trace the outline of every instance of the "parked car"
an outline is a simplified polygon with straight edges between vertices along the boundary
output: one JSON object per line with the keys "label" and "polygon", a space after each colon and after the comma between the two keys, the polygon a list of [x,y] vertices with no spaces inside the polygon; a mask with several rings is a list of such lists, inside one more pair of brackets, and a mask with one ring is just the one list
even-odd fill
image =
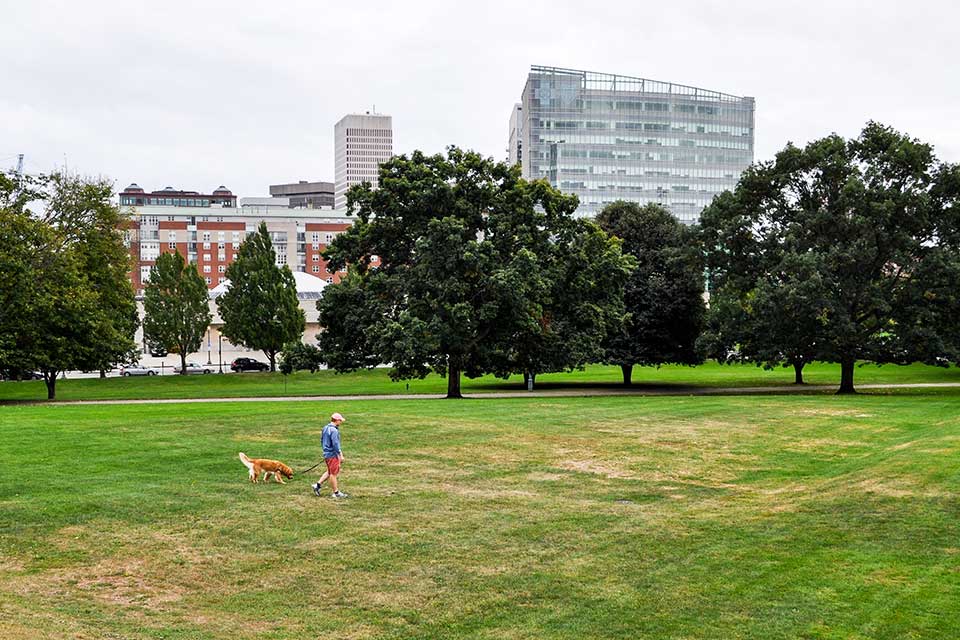
{"label": "parked car", "polygon": [[231,370],[235,372],[252,371],[269,371],[269,365],[251,358],[242,357],[234,360],[233,361],[230,366]]}
{"label": "parked car", "polygon": [[35,380],[43,380],[44,378],[42,373],[37,371],[25,371],[10,369],[0,370],[0,381],[12,381]]}
{"label": "parked car", "polygon": [[[213,373],[213,369],[208,366],[202,366],[196,363],[188,362],[186,365],[186,374],[209,374]],[[182,368],[178,365],[173,368],[173,372],[176,374],[180,374]]]}
{"label": "parked car", "polygon": [[154,347],[150,349],[150,355],[154,357],[166,357],[168,354],[167,350],[161,347]]}
{"label": "parked car", "polygon": [[160,369],[156,367],[152,367],[140,364],[132,365],[121,367],[120,372],[121,376],[127,377],[130,376],[139,376],[144,375],[151,376],[160,374]]}

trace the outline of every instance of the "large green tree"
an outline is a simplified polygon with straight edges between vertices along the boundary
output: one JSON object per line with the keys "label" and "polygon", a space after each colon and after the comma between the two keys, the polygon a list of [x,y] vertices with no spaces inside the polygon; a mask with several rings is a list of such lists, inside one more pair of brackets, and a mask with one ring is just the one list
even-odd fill
{"label": "large green tree", "polygon": [[298,302],[295,279],[287,264],[279,267],[276,263],[276,254],[265,223],[261,223],[257,231],[249,236],[240,246],[237,259],[227,268],[226,276],[230,283],[228,290],[216,300],[223,320],[222,332],[232,343],[263,351],[269,359],[271,371],[276,371],[276,356],[288,342],[301,339],[305,326],[305,315]]}
{"label": "large green tree", "polygon": [[714,327],[746,319],[752,335],[739,335],[749,354],[763,361],[788,363],[799,345],[804,356],[841,364],[840,393],[854,393],[854,371],[857,360],[881,363],[938,362],[957,357],[956,337],[948,330],[950,309],[956,308],[957,257],[957,168],[937,161],[930,146],[871,121],[856,139],[846,140],[834,134],[799,148],[789,144],[771,161],[754,166],[743,175],[735,191],[715,200],[703,213],[701,223],[714,294],[724,311]]}
{"label": "large green tree", "polygon": [[181,361],[181,374],[186,376],[186,356],[200,349],[203,336],[210,324],[209,291],[195,264],[188,264],[179,252],[161,254],[151,269],[149,278],[144,290],[144,338],[150,345],[162,347],[166,351],[179,353]]}
{"label": "large green tree", "polygon": [[111,200],[113,195],[112,184],[104,179],[86,179],[65,174],[52,174],[50,178],[45,218],[59,230],[65,243],[76,247],[79,251],[80,267],[90,285],[97,293],[99,310],[104,316],[98,331],[92,338],[94,342],[79,366],[84,370],[99,370],[103,378],[106,371],[118,364],[133,361],[136,349],[134,337],[139,321],[134,292],[129,276],[131,265],[130,255],[123,239],[123,231],[129,219]]}
{"label": "large green tree", "polygon": [[71,369],[105,369],[130,360],[134,349],[133,334],[137,325],[133,292],[127,276],[129,263],[121,232],[125,219],[110,201],[112,190],[106,181],[56,175],[0,181],[0,300],[4,305],[3,319],[0,323],[0,367],[43,372],[50,400],[55,398],[57,376]]}
{"label": "large green tree", "polygon": [[744,293],[735,287],[727,286],[713,289],[704,330],[697,344],[704,355],[725,363],[736,362],[752,362],[767,369],[779,367],[793,367],[796,384],[803,384],[803,368],[818,357],[825,316],[817,311],[825,308],[829,294],[825,280],[815,267],[815,261],[808,255],[793,255],[785,265],[790,267],[773,279],[758,278]]}
{"label": "large green tree", "polygon": [[555,271],[544,248],[561,238],[588,232],[571,217],[578,201],[541,182],[529,183],[520,178],[518,169],[451,146],[447,154],[396,156],[381,166],[378,190],[364,184],[348,192],[348,203],[359,219],[348,231],[337,237],[325,254],[333,269],[350,263],[353,276],[326,289],[318,307],[324,332],[318,337],[325,360],[332,367],[342,370],[390,362],[394,379],[422,377],[432,370],[448,377],[447,397],[461,397],[460,375],[477,376],[487,372],[501,373],[512,364],[525,370],[534,365],[513,350],[519,338],[538,334],[549,321],[546,313]]}
{"label": "large green tree", "polygon": [[695,346],[702,327],[705,306],[703,298],[704,286],[702,253],[694,230],[682,224],[661,205],[652,203],[641,206],[633,202],[619,201],[606,206],[597,217],[598,224],[610,234],[622,240],[623,250],[638,262],[625,287],[624,304],[628,316],[620,329],[609,334],[604,344],[605,350],[604,361],[621,366],[625,386],[631,384],[633,367],[670,363],[697,364],[703,361]]}
{"label": "large green tree", "polygon": [[625,320],[624,305],[624,286],[635,266],[633,259],[621,253],[621,241],[610,236],[594,223],[585,219],[564,219],[549,237],[534,247],[541,275],[541,291],[535,299],[529,321],[521,325],[493,350],[492,372],[501,377],[516,373],[523,374],[525,384],[532,388],[537,374],[582,368],[586,364],[604,359],[603,342],[609,334],[621,331]]}

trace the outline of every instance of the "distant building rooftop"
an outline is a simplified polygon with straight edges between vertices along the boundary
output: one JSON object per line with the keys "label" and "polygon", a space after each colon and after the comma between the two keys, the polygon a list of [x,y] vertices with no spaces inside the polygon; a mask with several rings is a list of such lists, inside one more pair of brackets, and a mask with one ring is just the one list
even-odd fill
{"label": "distant building rooftop", "polygon": [[119,193],[120,206],[150,206],[195,207],[209,207],[213,206],[226,207],[236,207],[237,197],[226,187],[221,185],[210,194],[203,194],[197,191],[178,190],[170,185],[159,191],[147,192],[136,183],[132,183],[125,189]]}

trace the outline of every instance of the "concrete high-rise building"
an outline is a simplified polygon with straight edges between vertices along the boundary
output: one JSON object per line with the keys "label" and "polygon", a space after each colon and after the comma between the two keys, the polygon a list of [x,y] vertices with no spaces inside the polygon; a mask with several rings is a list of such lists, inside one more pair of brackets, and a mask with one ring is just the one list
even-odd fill
{"label": "concrete high-rise building", "polygon": [[317,209],[334,207],[334,184],[330,182],[312,182],[301,180],[296,183],[269,185],[269,192],[272,197],[289,198],[289,208],[310,208]]}
{"label": "concrete high-rise building", "polygon": [[710,90],[646,79],[550,67],[532,66],[521,97],[519,128],[512,123],[519,110],[515,107],[511,120],[510,137],[520,132],[516,148],[525,179],[546,179],[554,186],[581,199],[578,214],[592,216],[614,200],[663,203],[682,223],[698,222],[701,210],[718,194],[735,186],[742,171],[754,161],[754,98],[739,97]]}
{"label": "concrete high-rise building", "polygon": [[392,116],[368,113],[345,115],[335,126],[335,187],[334,208],[340,210],[346,208],[346,191],[352,186],[367,181],[371,183],[375,189],[378,185],[378,166],[393,156],[392,123]]}

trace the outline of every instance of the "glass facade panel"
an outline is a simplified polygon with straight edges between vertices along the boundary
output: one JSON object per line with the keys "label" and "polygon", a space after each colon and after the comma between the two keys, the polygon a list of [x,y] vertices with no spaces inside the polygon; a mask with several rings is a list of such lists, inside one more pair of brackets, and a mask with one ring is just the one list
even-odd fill
{"label": "glass facade panel", "polygon": [[606,205],[617,200],[663,203],[682,223],[697,223],[701,211],[716,195],[735,186],[741,172],[753,162],[755,99],[653,80],[557,68],[533,66],[528,77],[520,104],[515,110],[523,121],[518,127],[511,121],[511,132],[519,133],[523,176],[528,179],[545,179],[564,192],[576,194],[580,200],[578,215],[594,216]]}

